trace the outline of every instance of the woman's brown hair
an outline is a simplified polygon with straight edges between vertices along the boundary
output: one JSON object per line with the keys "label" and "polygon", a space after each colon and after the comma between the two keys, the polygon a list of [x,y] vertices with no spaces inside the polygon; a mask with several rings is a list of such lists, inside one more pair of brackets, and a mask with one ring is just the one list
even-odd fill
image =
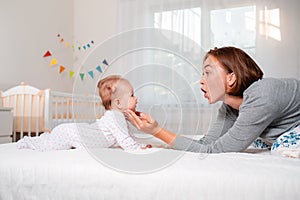
{"label": "woman's brown hair", "polygon": [[207,56],[212,56],[216,58],[224,69],[229,73],[234,73],[236,77],[236,81],[234,85],[227,91],[228,94],[236,96],[243,96],[243,92],[254,82],[263,78],[263,72],[253,59],[241,49],[234,47],[224,47],[212,49],[205,54],[204,61],[209,57]]}

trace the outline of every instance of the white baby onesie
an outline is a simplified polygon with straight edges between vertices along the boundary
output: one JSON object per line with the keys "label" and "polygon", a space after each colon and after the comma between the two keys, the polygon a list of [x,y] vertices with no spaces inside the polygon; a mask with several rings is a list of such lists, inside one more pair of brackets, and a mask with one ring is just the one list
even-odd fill
{"label": "white baby onesie", "polygon": [[132,150],[139,149],[146,146],[145,144],[138,143],[135,139],[134,135],[129,131],[129,125],[124,116],[121,112],[114,110],[107,110],[101,118],[96,120],[96,122],[90,124],[86,123],[67,123],[61,124],[55,127],[50,133],[46,132],[36,137],[30,137],[26,136],[17,142],[17,147],[21,149],[26,148],[42,151],[57,150],[64,150],[74,148],[99,148],[120,147],[126,150]]}

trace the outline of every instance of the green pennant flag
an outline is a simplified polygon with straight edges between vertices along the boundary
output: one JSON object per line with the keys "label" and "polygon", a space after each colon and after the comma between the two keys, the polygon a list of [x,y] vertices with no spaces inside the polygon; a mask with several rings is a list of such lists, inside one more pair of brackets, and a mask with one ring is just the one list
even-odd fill
{"label": "green pennant flag", "polygon": [[80,77],[82,81],[84,78],[84,73],[80,73]]}

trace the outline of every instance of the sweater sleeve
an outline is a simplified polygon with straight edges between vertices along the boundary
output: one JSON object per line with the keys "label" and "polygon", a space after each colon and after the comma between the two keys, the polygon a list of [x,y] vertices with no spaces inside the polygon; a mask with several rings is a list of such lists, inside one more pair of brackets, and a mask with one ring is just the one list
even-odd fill
{"label": "sweater sleeve", "polygon": [[[174,144],[174,148],[180,150],[184,150],[196,152],[208,153],[231,152],[239,152],[247,148],[271,123],[274,119],[274,117],[278,111],[278,107],[275,100],[268,97],[268,94],[258,94],[259,88],[255,88],[252,93],[244,95],[243,103],[240,107],[238,117],[233,121],[230,119],[231,113],[225,113],[229,110],[223,109],[219,110],[219,114],[216,122],[206,138],[210,138],[206,142],[202,140],[197,141],[186,138],[182,136],[177,136]],[[224,122],[222,125],[222,117]]]}

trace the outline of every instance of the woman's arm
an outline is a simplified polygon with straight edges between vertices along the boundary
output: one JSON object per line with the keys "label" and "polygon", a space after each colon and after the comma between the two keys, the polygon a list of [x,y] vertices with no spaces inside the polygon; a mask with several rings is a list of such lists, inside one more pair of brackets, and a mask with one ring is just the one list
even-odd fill
{"label": "woman's arm", "polygon": [[151,134],[165,142],[173,147],[174,140],[176,139],[176,134],[169,131],[160,127],[156,120],[155,120],[148,114],[141,113],[141,116],[137,116],[133,111],[129,110],[125,113],[125,115],[130,122],[137,127],[138,130]]}

